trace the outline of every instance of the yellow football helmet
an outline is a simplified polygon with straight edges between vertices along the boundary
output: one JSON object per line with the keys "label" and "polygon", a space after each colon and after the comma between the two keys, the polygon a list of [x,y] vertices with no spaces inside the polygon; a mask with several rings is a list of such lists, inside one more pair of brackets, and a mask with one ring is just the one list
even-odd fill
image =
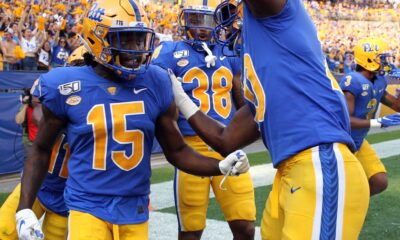
{"label": "yellow football helmet", "polygon": [[354,54],[355,62],[362,67],[367,70],[372,72],[376,72],[380,71],[387,72],[391,70],[391,64],[390,60],[391,56],[389,53],[389,47],[387,43],[383,40],[379,38],[374,38],[365,38],[359,41],[354,48]]}
{"label": "yellow football helmet", "polygon": [[181,11],[179,17],[179,27],[180,31],[183,36],[185,41],[193,45],[201,45],[201,42],[206,42],[209,46],[214,44],[213,32],[215,27],[214,12],[220,1],[221,0],[186,0],[181,8]]}
{"label": "yellow football helmet", "polygon": [[87,51],[86,47],[83,45],[74,50],[68,58],[67,61],[67,66],[80,66],[84,65],[84,56],[83,56]]}
{"label": "yellow football helmet", "polygon": [[112,70],[123,79],[132,79],[137,73],[145,71],[146,67],[142,67],[148,65],[151,59],[151,55],[154,49],[154,30],[149,27],[149,21],[144,10],[136,0],[97,0],[92,3],[91,7],[86,13],[83,22],[82,38],[85,46],[96,61]]}

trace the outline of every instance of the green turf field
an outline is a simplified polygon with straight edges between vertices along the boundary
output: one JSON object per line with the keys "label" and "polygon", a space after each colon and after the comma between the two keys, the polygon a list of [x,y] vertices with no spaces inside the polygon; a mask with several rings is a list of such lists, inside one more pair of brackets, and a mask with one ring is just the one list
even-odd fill
{"label": "green turf field", "polygon": [[2,205],[4,201],[5,201],[9,194],[10,193],[0,193],[0,205]]}

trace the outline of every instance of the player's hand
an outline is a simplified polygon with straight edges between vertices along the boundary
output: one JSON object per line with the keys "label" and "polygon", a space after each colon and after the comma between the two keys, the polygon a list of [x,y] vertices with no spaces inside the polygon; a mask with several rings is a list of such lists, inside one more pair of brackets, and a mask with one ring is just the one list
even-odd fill
{"label": "player's hand", "polygon": [[395,126],[400,125],[400,113],[396,113],[394,114],[388,115],[381,118],[378,118],[377,121],[382,124],[380,125],[383,127]]}
{"label": "player's hand", "polygon": [[42,231],[41,226],[36,216],[31,209],[25,209],[18,211],[16,214],[16,224],[19,240],[40,240],[44,239],[44,235]]}
{"label": "player's hand", "polygon": [[196,106],[185,92],[182,86],[181,81],[178,80],[175,75],[171,69],[168,69],[168,73],[172,84],[172,88],[174,96],[174,99],[177,106],[186,119],[188,119],[200,109]]}
{"label": "player's hand", "polygon": [[239,174],[247,172],[249,170],[250,166],[246,153],[241,150],[238,150],[230,154],[223,160],[219,162],[219,166],[220,170],[223,175],[239,175]]}
{"label": "player's hand", "polygon": [[214,67],[216,63],[217,57],[213,55],[208,55],[205,57],[206,65],[207,68]]}

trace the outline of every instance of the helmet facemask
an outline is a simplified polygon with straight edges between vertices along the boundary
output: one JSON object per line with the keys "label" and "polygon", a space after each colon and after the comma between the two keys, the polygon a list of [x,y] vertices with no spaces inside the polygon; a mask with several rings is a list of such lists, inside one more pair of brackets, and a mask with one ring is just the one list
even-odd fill
{"label": "helmet facemask", "polygon": [[[241,5],[236,5],[232,3],[232,1],[223,1],[217,8],[214,15],[215,20],[217,25],[214,31],[214,35],[217,42],[221,44],[223,47],[223,54],[227,56],[233,56],[224,51],[227,47],[229,50],[234,52],[234,56],[240,55],[241,45],[241,34],[240,34],[243,22],[240,14]],[[241,2],[237,3],[235,4],[241,4]]]}
{"label": "helmet facemask", "polygon": [[199,51],[203,51],[203,48],[201,46],[202,42],[204,42],[210,47],[216,44],[213,37],[213,33],[215,26],[214,16],[212,11],[208,11],[191,9],[183,9],[179,17],[180,21],[180,30],[183,34],[185,38],[185,41],[192,45],[195,49]]}
{"label": "helmet facemask", "polygon": [[383,54],[378,54],[374,60],[374,61],[380,65],[380,66],[378,70],[378,74],[382,76],[383,75],[385,75],[391,72],[393,67],[393,57],[388,53],[381,53]]}
{"label": "helmet facemask", "polygon": [[154,49],[154,31],[147,28],[142,28],[138,29],[136,28],[129,27],[125,28],[110,28],[106,37],[109,47],[103,49],[105,56],[110,55],[111,59],[108,62],[117,73],[122,72],[122,75],[139,73],[143,64],[147,67],[150,61],[152,53]]}

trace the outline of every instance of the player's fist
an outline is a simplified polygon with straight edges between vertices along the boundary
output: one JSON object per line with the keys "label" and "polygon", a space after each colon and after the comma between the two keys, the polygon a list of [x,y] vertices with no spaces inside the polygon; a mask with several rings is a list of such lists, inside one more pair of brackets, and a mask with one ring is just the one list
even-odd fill
{"label": "player's fist", "polygon": [[388,115],[377,119],[378,122],[381,123],[382,127],[386,127],[400,125],[400,115],[399,113],[395,113],[395,114]]}
{"label": "player's fist", "polygon": [[16,214],[16,225],[19,239],[22,240],[40,240],[44,239],[44,235],[41,228],[40,224],[36,216],[31,209],[25,209],[18,211]]}
{"label": "player's fist", "polygon": [[250,167],[248,159],[246,153],[241,150],[238,150],[230,154],[223,160],[219,162],[219,166],[220,170],[223,175],[238,175],[242,173],[244,173],[248,171]]}

